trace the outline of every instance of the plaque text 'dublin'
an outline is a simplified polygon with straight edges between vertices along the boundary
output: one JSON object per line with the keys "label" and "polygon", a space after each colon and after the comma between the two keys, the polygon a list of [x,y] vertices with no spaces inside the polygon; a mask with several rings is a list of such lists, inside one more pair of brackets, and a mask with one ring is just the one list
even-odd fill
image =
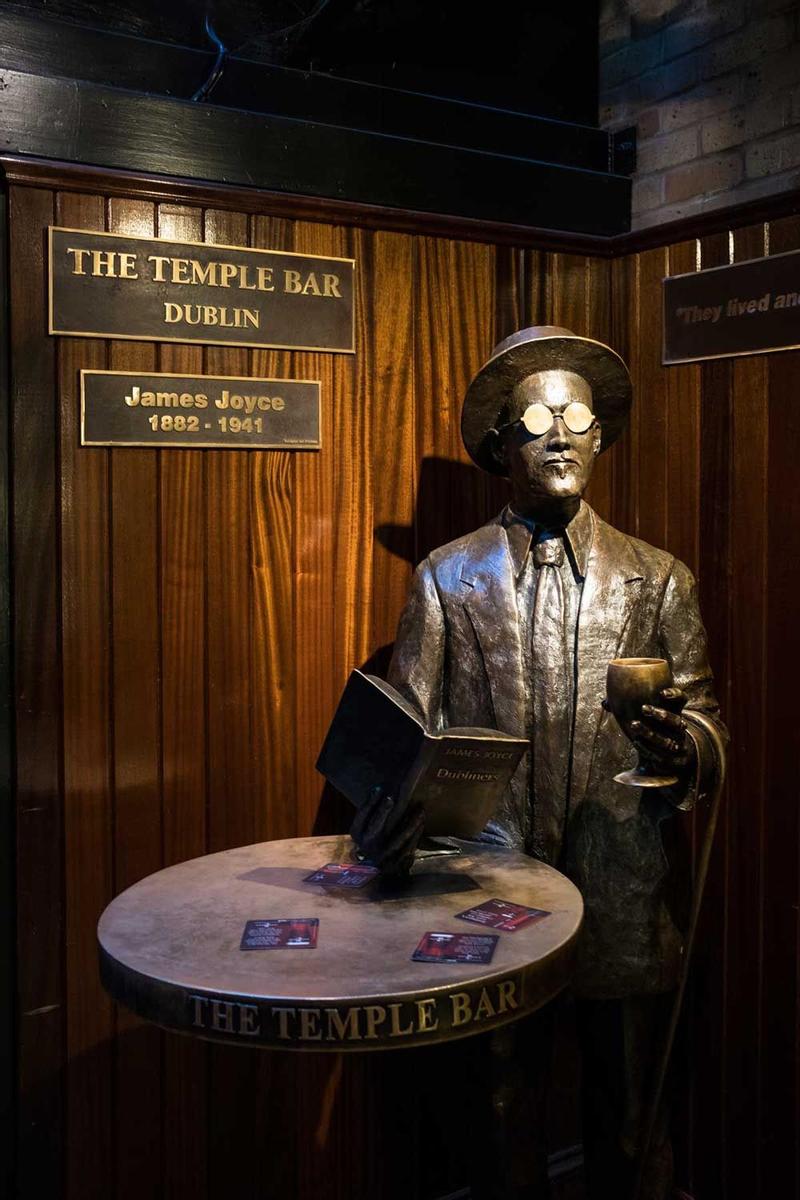
{"label": "plaque text 'dublin'", "polygon": [[347,352],[354,352],[354,260],[202,243],[171,241],[49,227],[49,332],[54,334]]}
{"label": "plaque text 'dublin'", "polygon": [[320,385],[317,381],[91,370],[81,370],[81,444],[88,446],[117,446],[245,448],[318,449],[320,445]]}

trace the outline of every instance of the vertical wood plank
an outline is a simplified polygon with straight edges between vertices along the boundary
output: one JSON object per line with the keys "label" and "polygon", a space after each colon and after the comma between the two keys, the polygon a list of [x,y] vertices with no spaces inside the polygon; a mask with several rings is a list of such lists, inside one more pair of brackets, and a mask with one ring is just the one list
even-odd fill
{"label": "vertical wood plank", "polygon": [[612,260],[609,281],[611,296],[610,330],[611,344],[627,364],[634,384],[633,404],[627,427],[619,439],[609,451],[611,482],[610,512],[612,525],[626,533],[635,534],[638,526],[638,430],[641,400],[637,390],[639,374],[638,369],[638,339],[634,336],[638,323],[639,291],[639,255]]}
{"label": "vertical wood plank", "polygon": [[9,196],[10,247],[11,425],[13,480],[11,530],[14,571],[13,639],[16,758],[18,1081],[18,1188],[21,1195],[58,1195],[63,1186],[63,1046],[65,1034],[63,863],[62,844],[60,604],[58,570],[58,423],[53,411],[55,400],[55,343],[46,333],[42,309],[46,288],[45,230],[54,220],[54,197],[51,191],[12,187]]}
{"label": "vertical wood plank", "polygon": [[[158,570],[158,484],[156,451],[126,448],[110,451],[112,701],[113,705],[112,746],[114,800],[114,890],[116,894],[162,866],[159,589]],[[116,1189],[118,1200],[134,1200],[143,1193],[158,1195],[162,1173],[161,1068],[161,1032],[120,1006],[116,1006],[115,1086],[116,1092],[115,1125]],[[112,199],[108,205],[109,232],[147,236],[154,235],[154,206],[148,202]],[[153,371],[157,361],[153,343],[111,342],[108,361],[110,369]]]}
{"label": "vertical wood plank", "polygon": [[[251,523],[248,452],[237,450],[208,450],[207,457],[207,509],[206,514],[208,610],[206,630],[209,716],[208,737],[210,802],[209,809],[209,850],[219,850],[255,841],[255,803],[251,765],[250,710],[250,682],[251,613],[249,600],[251,575],[250,534]],[[248,245],[248,217],[242,214],[207,209],[205,217],[205,241],[230,245]],[[246,349],[210,346],[205,349],[205,370],[212,375],[248,375],[250,354]]]}
{"label": "vertical wood plank", "polygon": [[[368,582],[371,572],[371,538],[360,524],[354,506],[369,465],[353,461],[364,449],[364,413],[357,413],[353,356],[306,352],[294,356],[294,377],[321,380],[321,451],[295,453],[294,555],[295,657],[298,667],[295,693],[297,808],[298,832],[310,834],[318,820],[322,781],[314,765],[350,666],[368,620]],[[295,1094],[297,1128],[306,1131],[307,1150],[298,1154],[296,1187],[300,1196],[325,1193],[338,1198],[348,1174],[356,1187],[362,1173],[340,1131],[344,1116],[342,1082],[344,1068],[339,1056],[306,1058]],[[295,227],[295,250],[304,253],[353,258],[352,236],[343,229],[300,222]],[[356,318],[360,329],[362,279],[357,277]],[[356,603],[360,616],[345,612],[348,603]],[[365,556],[363,566],[352,554],[357,546]]]}
{"label": "vertical wood plank", "polygon": [[[293,451],[256,451],[249,454],[252,571],[251,730],[256,807],[255,830],[257,840],[294,836],[298,832],[295,799],[295,763],[296,759],[295,694],[294,530],[295,476]],[[266,1153],[258,1156],[261,1164],[260,1184],[264,1195],[295,1195],[297,1132],[295,1117],[298,1083],[303,1070],[287,1055],[261,1054],[256,1056],[251,1102],[254,1106],[256,1132],[261,1131]],[[255,216],[252,222],[252,244],[260,248],[290,250],[294,249],[294,223],[281,219]],[[280,379],[296,377],[291,352],[253,350],[251,367],[255,376]]]}
{"label": "vertical wood plank", "polygon": [[[297,817],[294,804],[296,743],[295,736],[295,620],[293,595],[294,539],[294,451],[256,451],[249,455],[252,582],[251,707],[251,732],[257,806],[254,823],[257,840],[293,836],[297,831]],[[293,223],[284,219],[254,217],[252,245],[260,248],[290,250],[294,247]],[[293,362],[290,352],[255,350],[251,356],[254,376],[279,379],[293,377]]]}
{"label": "vertical wood plank", "polygon": [[[690,1048],[693,1125],[691,1132],[690,1188],[702,1195],[721,1194],[725,1135],[721,1115],[725,973],[726,815],[724,799],[708,876],[698,932],[698,943],[691,977],[688,1010],[691,1027]],[[700,434],[700,507],[698,585],[701,612],[709,638],[709,653],[723,714],[729,713],[730,590],[729,586],[731,477],[731,363],[723,360],[701,364],[702,404]],[[705,269],[728,261],[728,236],[718,235],[701,240],[701,266]],[[704,836],[707,808],[698,808],[693,815],[693,846],[696,860]]]}
{"label": "vertical wood plank", "polygon": [[[417,454],[420,476],[417,504],[417,562],[433,549],[482,524],[488,518],[486,481],[472,466],[460,438],[460,410],[467,387],[491,351],[494,320],[494,260],[492,248],[420,237],[416,242],[415,369],[415,389],[417,420]],[[463,295],[470,294],[470,305],[462,304]]]}
{"label": "vertical wood plank", "polygon": [[[586,258],[585,317],[582,323],[575,327],[575,331],[603,342],[618,350],[614,343],[614,326],[612,318],[611,282],[612,266],[611,260]],[[611,520],[613,508],[614,478],[614,458],[611,450],[606,450],[597,458],[586,496],[587,500],[604,520]]]}
{"label": "vertical wood plank", "polygon": [[414,381],[417,443],[418,492],[417,497],[415,561],[420,561],[432,549],[452,539],[451,491],[452,470],[442,465],[451,459],[452,430],[457,425],[459,400],[450,359],[450,336],[451,314],[448,285],[452,277],[452,243],[443,240],[423,237],[415,240],[416,301],[414,315],[415,377]]}
{"label": "vertical wood plank", "polygon": [[634,386],[638,409],[638,512],[637,535],[657,547],[664,547],[667,541],[668,435],[668,414],[665,392],[665,381],[661,364],[661,281],[668,267],[666,250],[656,249],[639,255],[638,283],[639,295],[637,336],[638,348]]}
{"label": "vertical wood plank", "polygon": [[[731,736],[726,812],[726,979],[724,1025],[726,1062],[723,1123],[728,1135],[725,1169],[730,1195],[734,1179],[744,1195],[758,1197],[761,1150],[760,1138],[752,1134],[761,1128],[760,1022],[763,1018],[761,981],[763,950],[761,938],[766,774],[765,663],[768,570],[767,523],[769,410],[768,397],[769,359],[761,354],[732,361],[731,496],[730,585],[731,601],[731,680],[728,719]],[[734,260],[757,258],[764,253],[764,229],[761,225],[734,233]]]}
{"label": "vertical wood plank", "polygon": [[[111,681],[108,451],[79,447],[79,367],[106,367],[106,346],[96,339],[64,339],[59,342],[59,384],[61,411],[61,577],[63,633],[63,696],[65,869],[68,1020],[67,1025],[67,1196],[76,1200],[106,1200],[113,1191],[113,1124],[114,1100],[112,1045],[115,1030],[113,1008],[98,979],[95,924],[112,896],[113,882]],[[105,207],[102,197],[64,193],[58,197],[57,223],[73,228],[104,229]]]}
{"label": "vertical wood plank", "polygon": [[[797,465],[800,460],[800,421],[795,399],[800,387],[800,354],[796,351],[768,356],[768,474],[766,549],[768,568],[766,598],[766,670],[765,753],[768,766],[763,850],[762,983],[761,1064],[764,1078],[761,1095],[761,1195],[765,1198],[779,1193],[796,1199],[800,1185],[798,1150],[800,1015],[800,965],[798,863],[800,816],[797,801],[797,728],[787,666],[800,661],[800,639],[796,615],[799,584],[797,554],[793,551],[792,534],[800,518],[800,493],[797,487]],[[800,220],[794,216],[770,223],[770,254],[800,248]]]}
{"label": "vertical wood plank", "polygon": [[[413,333],[414,291],[414,247],[410,235],[379,233],[361,239],[355,250],[362,264],[362,327],[372,344],[371,372],[364,384],[369,393],[362,398],[372,416],[372,501],[374,537],[370,651],[372,655],[393,643],[399,615],[407,595],[413,556],[414,499],[417,485],[415,452],[416,418],[414,403],[414,356]],[[387,664],[388,654],[384,651],[378,664],[380,675]]]}
{"label": "vertical wood plank", "polygon": [[[207,575],[206,680],[208,777],[208,850],[215,851],[255,841],[256,813],[250,715],[251,695],[251,496],[249,476],[249,452],[241,450],[207,450],[206,455],[206,569]],[[256,1057],[225,1046],[211,1046],[208,1119],[209,1191],[213,1194],[231,1190],[239,1194],[253,1193],[258,1159],[249,1150],[256,1140],[254,1104]],[[205,211],[205,242],[247,246],[249,239],[249,221],[247,215],[219,210]],[[249,353],[246,349],[210,346],[204,351],[207,374],[248,376],[250,368]],[[225,1104],[215,1102],[225,1096]]]}
{"label": "vertical wood plank", "polygon": [[[460,430],[461,411],[464,397],[471,381],[487,360],[494,344],[494,321],[496,314],[496,260],[494,246],[455,241],[453,245],[452,276],[447,283],[450,300],[450,362],[454,377],[454,420],[450,428],[450,455],[463,466],[455,475],[456,486],[451,494],[452,537],[479,527],[496,513],[491,487],[491,477],[474,467],[463,445]],[[460,308],[458,301],[461,296],[469,296],[469,303]]]}
{"label": "vertical wood plank", "polygon": [[[700,406],[700,368],[697,364],[664,368],[668,422],[666,457],[668,483],[665,548],[686,564],[696,576],[699,564]],[[696,263],[696,242],[690,241],[671,246],[668,252],[667,273],[671,275],[694,271]]]}
{"label": "vertical wood plank", "polygon": [[[298,750],[296,764],[296,806],[298,834],[311,834],[317,818],[323,783],[314,765],[339,697],[342,654],[335,617],[336,591],[343,582],[336,560],[336,547],[340,544],[337,505],[340,441],[335,429],[335,413],[351,394],[353,365],[348,356],[317,353],[294,354],[294,377],[321,381],[321,451],[295,452],[294,562],[295,660],[297,667],[295,698],[295,725]],[[350,257],[344,230],[298,222],[295,228],[295,249],[303,253]]]}
{"label": "vertical wood plank", "polygon": [[[165,866],[203,854],[207,847],[205,645],[206,603],[205,550],[205,454],[204,450],[159,451],[159,507],[158,552],[160,583],[162,788],[163,792],[163,850]],[[164,1038],[163,1122],[170,1134],[164,1138],[164,1200],[202,1199],[208,1193],[204,1142],[207,1113],[207,1046],[196,1040],[167,1034]],[[202,210],[162,203],[157,211],[157,235],[170,240],[203,241]],[[159,370],[203,374],[203,347],[162,344],[159,349]]]}

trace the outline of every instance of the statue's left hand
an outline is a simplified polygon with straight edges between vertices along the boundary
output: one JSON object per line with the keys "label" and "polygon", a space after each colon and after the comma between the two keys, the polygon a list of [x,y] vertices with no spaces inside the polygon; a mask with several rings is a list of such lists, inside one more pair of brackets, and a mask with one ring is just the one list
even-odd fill
{"label": "statue's left hand", "polygon": [[687,703],[687,696],[680,688],[670,687],[661,690],[658,697],[661,705],[643,705],[641,712],[641,718],[629,724],[630,735],[637,749],[665,773],[684,774],[692,764],[694,756],[694,744],[687,731],[685,722],[680,714]]}
{"label": "statue's left hand", "polygon": [[385,875],[403,876],[410,872],[416,848],[424,829],[424,812],[419,802],[407,808],[398,821],[393,798],[379,785],[372,789],[368,799],[357,812],[350,831],[361,855],[378,868]]}

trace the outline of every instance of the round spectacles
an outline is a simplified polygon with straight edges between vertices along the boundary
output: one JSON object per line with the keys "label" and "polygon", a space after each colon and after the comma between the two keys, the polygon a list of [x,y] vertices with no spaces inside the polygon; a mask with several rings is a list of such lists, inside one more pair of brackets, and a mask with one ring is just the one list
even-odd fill
{"label": "round spectacles", "polygon": [[499,431],[521,423],[532,436],[540,436],[550,430],[557,417],[561,418],[569,431],[577,434],[587,432],[595,421],[595,416],[587,405],[581,402],[572,402],[560,413],[554,413],[546,404],[539,402],[530,404],[521,417],[500,427]]}

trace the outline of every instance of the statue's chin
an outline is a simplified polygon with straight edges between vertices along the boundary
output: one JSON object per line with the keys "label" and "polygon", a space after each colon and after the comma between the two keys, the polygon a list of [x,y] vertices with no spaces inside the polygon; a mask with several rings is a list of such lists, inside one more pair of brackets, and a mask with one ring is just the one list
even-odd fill
{"label": "statue's chin", "polygon": [[536,493],[541,496],[556,499],[567,499],[581,497],[585,484],[575,471],[569,471],[563,474],[550,471],[543,480],[537,480]]}

